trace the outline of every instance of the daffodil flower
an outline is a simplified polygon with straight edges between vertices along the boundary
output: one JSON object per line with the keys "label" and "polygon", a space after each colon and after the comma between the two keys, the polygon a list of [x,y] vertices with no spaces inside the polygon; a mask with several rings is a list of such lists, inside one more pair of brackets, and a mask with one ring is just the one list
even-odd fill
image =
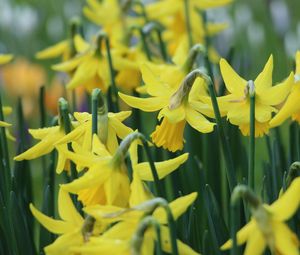
{"label": "daffodil flower", "polygon": [[279,111],[270,122],[270,126],[274,127],[278,126],[284,122],[287,118],[292,117],[292,119],[300,123],[300,107],[298,101],[298,100],[300,96],[300,51],[297,51],[296,56],[296,63],[295,80],[294,84],[290,93],[282,107]]}
{"label": "daffodil flower", "polygon": [[30,209],[35,218],[48,230],[52,233],[59,235],[59,237],[53,243],[49,245],[44,248],[46,255],[56,255],[61,254],[72,255],[76,254],[71,251],[72,247],[84,244],[84,239],[81,230],[84,220],[81,216],[77,211],[68,193],[60,188],[58,199],[58,213],[62,220],[57,220],[45,215],[39,211],[30,203]]}
{"label": "daffodil flower", "polygon": [[[252,210],[252,218],[249,223],[244,226],[237,234],[237,244],[241,245],[247,242],[244,254],[247,255],[262,255],[267,245],[274,254],[289,255],[298,255],[299,241],[297,237],[284,222],[291,218],[295,214],[299,207],[300,203],[299,195],[300,189],[300,179],[298,176],[292,183],[285,193],[280,198],[270,205],[263,204]],[[231,248],[232,244],[232,240],[228,240],[220,249],[225,250]]]}
{"label": "daffodil flower", "polygon": [[[131,115],[131,111],[123,111],[118,113],[113,113],[109,112],[107,116],[107,130],[101,130],[100,133],[106,133],[103,143],[104,143],[110,153],[113,154],[116,150],[118,146],[118,138],[123,139],[130,133],[134,131],[122,123],[126,119]],[[74,115],[75,119],[80,123],[69,133],[55,143],[57,145],[69,143],[75,141],[82,145],[82,148],[85,150],[90,151],[92,146],[92,118],[91,114],[87,113],[83,113],[75,112]]]}
{"label": "daffodil flower", "polygon": [[[151,3],[146,6],[147,13],[151,19],[160,21],[166,28],[165,32],[163,34],[164,39],[168,44],[168,48],[170,55],[174,54],[178,47],[184,47],[186,55],[189,49],[188,40],[188,34],[184,9],[184,0],[164,0]],[[216,24],[210,23],[206,24],[206,28],[200,13],[199,15],[199,10],[203,10],[211,8],[220,7],[229,4],[232,0],[206,1],[200,1],[194,0],[189,2],[189,11],[190,31],[192,35],[193,43],[200,43],[205,44],[205,36],[213,36],[227,28],[227,23],[222,23]],[[211,53],[215,51],[211,47],[209,50],[209,56],[216,60]]]}
{"label": "daffodil flower", "polygon": [[0,65],[2,65],[8,63],[13,59],[13,55],[9,54],[0,54]]}
{"label": "daffodil flower", "polygon": [[[106,92],[109,86],[111,78],[111,72],[110,74],[109,64],[107,60],[107,55],[106,51],[102,50],[103,47],[99,40],[102,37],[99,34],[95,41],[90,44],[82,40],[74,41],[76,50],[78,53],[75,57],[67,61],[53,66],[53,69],[57,71],[74,72],[74,74],[71,79],[66,86],[68,90],[69,89],[73,89],[79,86],[84,86],[87,90],[91,92],[95,88],[100,88],[104,92]],[[124,58],[122,55],[124,53],[124,49],[119,49],[113,48],[111,51],[113,61],[113,68],[117,70],[122,70],[127,68],[134,69],[138,69],[137,65],[134,61],[130,61]]]}
{"label": "daffodil flower", "polygon": [[160,110],[157,118],[162,121],[151,135],[153,141],[156,146],[164,148],[174,152],[178,150],[182,150],[184,141],[183,134],[186,123],[187,122],[195,129],[203,133],[212,132],[214,124],[208,121],[203,115],[213,116],[212,111],[208,104],[201,102],[198,95],[204,92],[204,81],[201,77],[195,78],[191,73],[183,80],[183,71],[177,72],[178,68],[174,67],[172,71],[167,74],[163,71],[167,69],[160,65],[150,65],[145,63],[141,69],[147,92],[152,97],[148,98],[139,98],[119,93],[119,96],[129,105],[147,112],[152,112]]}
{"label": "daffodil flower", "polygon": [[[92,152],[85,151],[77,144],[73,142],[73,148],[74,152],[64,150],[63,155],[70,159],[78,165],[88,168],[88,171],[81,177],[68,184],[61,185],[62,187],[72,193],[78,194],[78,199],[82,201],[84,205],[103,204],[113,205],[126,207],[128,204],[130,192],[130,185],[125,164],[113,155],[111,155],[100,141],[98,137],[94,134],[93,141]],[[176,169],[187,160],[187,154],[184,154],[171,160],[155,163],[155,164],[159,178],[164,178],[169,173]],[[133,157],[133,162],[132,164],[133,170],[137,172],[140,179],[142,180],[153,181],[151,170],[147,163],[137,163],[136,153],[132,153]]]}
{"label": "daffodil flower", "polygon": [[[288,95],[293,84],[293,73],[283,82],[275,86],[272,86],[273,56],[271,55],[262,72],[257,77],[254,82],[255,98],[255,137],[262,136],[268,132],[270,127],[269,124],[273,112],[277,112],[276,106],[282,103]],[[238,126],[243,135],[249,135],[250,115],[250,104],[248,83],[235,72],[225,59],[221,59],[220,64],[221,73],[225,83],[226,87],[230,94],[218,98],[219,105],[221,110],[226,113],[228,121],[233,124]]]}
{"label": "daffodil flower", "polygon": [[[145,212],[148,212],[154,204],[156,199],[142,202],[134,207],[128,209],[113,207],[107,208],[107,206],[96,205],[84,208],[85,212],[93,216],[96,220],[101,221],[108,218],[113,221],[118,223],[108,230],[99,238],[93,238],[95,239],[84,247],[78,247],[78,251],[87,252],[87,254],[91,254],[99,248],[99,251],[103,251],[99,246],[107,240],[108,242],[103,246],[107,248],[115,243],[116,243],[116,251],[120,250],[127,251],[123,254],[127,254],[130,244],[131,237],[133,236]],[[164,252],[171,253],[171,246],[167,218],[165,211],[161,207],[155,209],[152,215],[160,225],[162,242],[162,248]],[[175,220],[177,220],[197,198],[197,193],[195,192],[181,197],[168,204]],[[146,232],[144,236],[145,239],[143,243],[142,251],[147,251],[147,254],[154,254],[154,243],[156,236],[154,231],[150,228]],[[190,247],[178,240],[177,241],[179,254],[185,255],[199,254],[193,250]],[[115,249],[111,246],[112,251]]]}

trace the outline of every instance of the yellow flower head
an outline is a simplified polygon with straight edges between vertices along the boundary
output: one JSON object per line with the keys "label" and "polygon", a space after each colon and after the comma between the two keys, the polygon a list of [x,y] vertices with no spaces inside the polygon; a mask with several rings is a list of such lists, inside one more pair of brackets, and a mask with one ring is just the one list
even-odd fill
{"label": "yellow flower head", "polygon": [[199,98],[199,94],[204,93],[204,80],[198,77],[193,84],[187,84],[184,71],[177,66],[158,65],[145,63],[141,69],[146,91],[152,97],[146,98],[139,98],[119,93],[120,97],[129,105],[147,112],[160,111],[157,118],[162,121],[151,135],[153,141],[158,147],[162,147],[171,151],[182,150],[184,141],[183,136],[184,128],[187,122],[194,128],[200,132],[205,133],[213,131],[214,124],[208,121],[202,114],[212,116],[212,111],[208,105],[201,102]]}
{"label": "yellow flower head", "polygon": [[278,126],[284,122],[287,118],[292,117],[292,119],[300,123],[300,108],[298,100],[299,100],[300,94],[300,51],[297,51],[296,56],[296,67],[294,80],[294,84],[290,93],[285,102],[280,110],[274,117],[270,122],[270,126],[274,127]]}
{"label": "yellow flower head", "polygon": [[[289,255],[298,255],[299,253],[298,249],[299,243],[297,236],[292,232],[284,222],[291,218],[295,213],[299,207],[300,203],[299,195],[300,189],[300,179],[298,176],[292,183],[285,193],[276,201],[271,205],[261,204],[255,209],[253,209],[252,218],[249,223],[242,228],[237,234],[237,242],[239,246],[247,242],[246,248],[244,254],[247,255],[258,255],[263,254],[267,244],[274,254]],[[221,248],[223,250],[229,249],[232,245],[232,240],[228,240]]]}
{"label": "yellow flower head", "polygon": [[[90,92],[95,88],[100,88],[104,92],[106,92],[109,86],[111,80],[111,76],[107,59],[107,53],[103,42],[100,46],[99,38],[102,36],[100,34],[93,43],[90,44],[76,36],[74,41],[76,50],[78,53],[75,57],[67,61],[53,66],[53,70],[68,72],[74,72],[73,76],[66,86],[68,90],[69,89],[73,89],[79,86],[83,86]],[[127,68],[132,69],[137,69],[137,64],[133,61],[128,60],[122,56],[125,52],[123,47],[122,49],[112,49],[111,53],[113,61],[113,65],[114,69],[118,70],[122,70]]]}
{"label": "yellow flower head", "polygon": [[[78,247],[77,251],[86,254],[93,254],[97,251],[97,254],[105,254],[105,251],[117,252],[115,254],[129,254],[131,239],[135,233],[140,222],[143,218],[145,213],[154,210],[152,214],[153,216],[159,223],[161,228],[162,248],[164,252],[171,253],[171,246],[168,226],[165,225],[168,223],[165,211],[161,207],[154,209],[157,199],[152,200],[148,200],[128,209],[124,208],[112,207],[97,205],[84,208],[84,211],[98,220],[102,221],[105,219],[109,219],[113,222],[117,223],[98,238],[93,238],[92,242],[85,247]],[[188,195],[180,197],[169,204],[172,213],[175,220],[177,220],[197,198],[197,193],[194,192]],[[144,236],[144,241],[142,245],[142,254],[154,254],[154,243],[156,236],[153,228],[148,228]],[[199,253],[193,251],[190,247],[178,240],[177,242],[179,254],[188,255],[195,255]],[[121,251],[125,253],[117,253]]]}
{"label": "yellow flower head", "polygon": [[[277,112],[276,106],[282,103],[286,98],[290,91],[291,87],[293,84],[293,73],[283,82],[275,86],[272,86],[273,56],[271,55],[262,72],[257,77],[254,82],[255,98],[255,137],[262,136],[267,133],[270,127],[269,124],[273,112]],[[243,135],[249,135],[250,115],[250,104],[248,82],[239,76],[232,68],[225,59],[221,59],[220,64],[221,73],[227,89],[230,94],[218,98],[219,105],[223,112],[226,112],[227,118],[232,124],[239,126],[240,129]]]}
{"label": "yellow flower head", "polygon": [[60,188],[58,199],[58,213],[62,220],[56,220],[50,217],[45,215],[39,211],[30,203],[30,209],[35,218],[48,230],[52,233],[59,235],[59,237],[53,243],[49,245],[44,248],[46,254],[57,254],[76,255],[71,250],[73,246],[83,245],[84,241],[81,231],[82,225],[83,227],[84,220],[81,216],[77,211],[68,193]]}
{"label": "yellow flower head", "polygon": [[[70,152],[65,150],[61,151],[64,156],[70,159],[78,165],[88,168],[88,170],[83,176],[69,184],[62,185],[62,187],[70,192],[78,194],[78,199],[82,201],[84,205],[105,204],[125,207],[128,205],[130,192],[129,179],[127,173],[127,169],[122,159],[120,160],[119,156],[110,154],[102,143],[100,142],[98,137],[94,134],[93,141],[92,152],[87,151],[77,144],[73,142],[73,148],[74,152]],[[131,187],[131,192],[137,195],[132,197],[133,201],[129,202],[133,204],[140,200],[136,197],[142,196],[142,194],[137,192],[133,187],[139,188],[140,183],[142,180],[149,181],[153,181],[153,179],[148,162],[141,163],[137,163],[137,154],[135,145],[130,151],[132,158],[132,166],[134,173],[134,181]],[[187,154],[184,154],[176,158],[166,161],[155,163],[159,178],[163,178],[168,174],[178,168],[178,166],[185,162],[187,158]]]}
{"label": "yellow flower head", "polygon": [[[170,55],[174,54],[178,47],[184,47],[187,54],[189,49],[188,38],[189,37],[187,29],[185,13],[184,0],[164,0],[151,3],[146,6],[147,12],[150,18],[161,22],[166,28],[165,32],[163,34],[164,40],[167,42]],[[204,1],[199,1],[195,0],[193,1],[189,1],[189,17],[192,36],[193,43],[198,43],[205,44],[205,36],[213,36],[227,28],[227,23],[221,23],[217,24],[209,23],[205,26],[203,20],[199,12],[201,10],[223,6],[231,2],[231,0],[210,1],[212,0]],[[214,51],[210,49],[209,52]]]}

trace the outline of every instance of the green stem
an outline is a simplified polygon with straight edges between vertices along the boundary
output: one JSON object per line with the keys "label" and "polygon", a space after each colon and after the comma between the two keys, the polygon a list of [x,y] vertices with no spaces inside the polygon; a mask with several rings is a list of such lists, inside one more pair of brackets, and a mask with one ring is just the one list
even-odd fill
{"label": "green stem", "polygon": [[146,55],[148,61],[151,61],[152,59],[151,53],[149,48],[147,42],[146,34],[144,32],[143,28],[142,28],[138,26],[132,26],[131,28],[131,32],[134,32],[132,31],[137,30],[140,35],[142,43],[143,48]]}
{"label": "green stem", "polygon": [[250,104],[250,129],[249,148],[249,153],[248,172],[248,183],[250,187],[250,188],[254,189],[254,177],[255,157],[255,99],[254,82],[249,80],[248,84],[249,88]]}
{"label": "green stem", "polygon": [[216,120],[219,137],[221,141],[222,148],[225,159],[226,168],[227,172],[227,177],[229,185],[230,190],[232,193],[233,188],[236,186],[237,182],[235,174],[235,170],[233,162],[233,160],[230,148],[228,136],[226,134],[224,129],[220,112],[217,100],[216,95],[215,89],[212,81],[209,76],[207,80],[207,81],[209,92],[211,99]]}
{"label": "green stem", "polygon": [[[59,107],[60,115],[62,123],[59,124],[63,126],[65,133],[66,134],[67,134],[71,132],[71,124],[69,116],[68,103],[64,98],[60,98],[59,101]],[[77,177],[76,167],[74,163],[70,161],[71,175],[72,180],[76,179]],[[72,151],[72,148],[71,143],[68,143],[67,146],[69,151]]]}
{"label": "green stem", "polygon": [[177,243],[176,226],[174,218],[171,210],[168,204],[166,202],[166,205],[162,207],[166,210],[169,228],[170,237],[172,250],[172,255],[179,255]]}
{"label": "green stem", "polygon": [[237,204],[231,204],[230,209],[231,207],[231,234],[232,244],[232,248],[230,252],[230,255],[238,255],[237,241],[237,237],[236,235],[238,228],[239,210],[238,211],[239,206],[239,203],[235,203]]}
{"label": "green stem", "polygon": [[193,44],[192,30],[191,26],[191,22],[189,12],[190,14],[189,10],[190,8],[189,4],[189,0],[184,0],[184,11],[185,15],[186,29],[188,36],[189,48],[191,48]]}
{"label": "green stem", "polygon": [[[0,127],[0,138],[1,154],[1,158],[0,156],[1,162],[1,166],[4,168],[0,170],[3,174],[3,182],[4,186],[3,188],[5,192],[4,198],[7,199],[8,202],[9,196],[9,192],[11,188],[11,177],[10,166],[9,157],[8,146],[6,137],[5,128],[4,127]],[[0,96],[0,121],[4,121],[4,117],[2,105],[1,94]]]}

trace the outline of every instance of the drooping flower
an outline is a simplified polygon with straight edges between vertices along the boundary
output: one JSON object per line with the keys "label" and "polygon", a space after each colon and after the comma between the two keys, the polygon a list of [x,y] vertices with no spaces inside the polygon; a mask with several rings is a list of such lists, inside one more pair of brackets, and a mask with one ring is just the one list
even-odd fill
{"label": "drooping flower", "polygon": [[296,56],[296,62],[295,79],[294,84],[290,93],[282,107],[279,111],[270,122],[270,126],[274,127],[279,125],[284,122],[287,118],[292,117],[292,119],[300,123],[300,106],[298,101],[300,96],[300,51],[297,51]]}
{"label": "drooping flower", "polygon": [[[298,176],[292,183],[285,193],[271,205],[260,204],[252,210],[252,218],[249,223],[244,226],[237,234],[237,244],[241,245],[247,242],[244,254],[247,255],[262,255],[267,245],[274,254],[289,255],[299,255],[299,241],[297,237],[284,222],[291,218],[299,208],[300,202],[299,196],[300,188],[300,179]],[[232,245],[232,240],[228,240],[221,248],[223,250],[229,249]]]}
{"label": "drooping flower", "polygon": [[[110,153],[113,154],[118,147],[118,138],[123,139],[130,133],[134,131],[123,123],[121,123],[131,115],[131,111],[121,111],[123,112],[115,113],[109,112],[106,117],[107,119],[107,126],[103,128],[100,132],[102,137],[104,137],[102,142]],[[61,139],[56,142],[57,145],[69,143],[75,141],[82,145],[83,149],[87,151],[91,151],[92,145],[92,118],[91,114],[83,112],[81,113],[75,111],[74,116],[79,124],[68,134]],[[104,120],[103,121],[99,124],[103,124]]]}
{"label": "drooping flower", "polygon": [[195,129],[203,133],[207,133],[213,131],[214,124],[208,121],[203,115],[213,116],[212,111],[208,104],[203,103],[199,99],[199,94],[204,93],[204,81],[201,77],[195,78],[192,73],[185,78],[186,72],[178,66],[159,65],[144,63],[141,68],[143,79],[145,83],[145,90],[152,97],[148,98],[139,98],[119,93],[120,97],[129,105],[133,107],[138,108],[146,112],[152,112],[160,110],[157,118],[162,121],[151,135],[153,141],[158,147],[162,147],[171,151],[182,150],[184,141],[183,136],[184,129],[187,122]]}
{"label": "drooping flower", "polygon": [[[82,40],[78,41],[75,41],[75,46],[78,53],[75,57],[67,61],[53,66],[53,70],[68,72],[74,72],[73,76],[66,86],[68,90],[69,89],[73,89],[79,86],[83,86],[90,92],[95,88],[100,88],[104,92],[106,92],[110,84],[111,79],[111,75],[107,58],[107,52],[105,49],[104,43],[101,43],[102,38],[103,34],[101,34],[90,44]],[[133,61],[126,60],[123,56],[124,52],[124,48],[120,49],[112,48],[111,50],[111,54],[113,61],[113,68],[116,70],[122,70],[127,68],[134,69],[138,69],[137,64]]]}
{"label": "drooping flower", "polygon": [[[184,47],[187,55],[189,48],[189,33],[187,28],[184,0],[164,0],[162,1],[157,1],[146,5],[147,14],[148,14],[150,18],[161,22],[166,28],[165,32],[163,33],[164,39],[167,43],[170,55],[174,54],[178,47]],[[215,35],[228,27],[226,23],[221,23],[217,24],[211,23],[204,24],[203,19],[200,14],[200,10],[205,10],[211,8],[220,7],[229,4],[232,0],[208,1],[188,1],[190,30],[192,39],[192,43],[198,43],[205,44],[205,38]],[[213,48],[209,49],[209,53],[214,52]],[[208,55],[213,56],[213,53]]]}
{"label": "drooping flower", "polygon": [[[255,137],[262,136],[268,132],[270,127],[269,124],[273,112],[277,112],[276,106],[282,103],[288,95],[293,84],[293,74],[292,72],[285,81],[275,86],[272,86],[273,56],[271,55],[263,70],[254,81],[255,99]],[[227,89],[230,94],[218,98],[219,105],[223,112],[226,112],[227,118],[231,123],[238,126],[243,135],[249,135],[250,115],[250,103],[248,82],[239,76],[232,68],[225,59],[221,59],[220,64],[221,73]]]}
{"label": "drooping flower", "polygon": [[[98,137],[94,134],[93,141],[92,152],[85,151],[77,144],[73,143],[74,152],[66,151],[62,152],[66,157],[70,159],[78,165],[86,167],[89,170],[81,177],[68,184],[61,185],[62,187],[72,193],[78,194],[78,199],[82,201],[84,205],[104,204],[113,205],[124,207],[128,206],[130,192],[129,179],[127,173],[127,169],[122,158],[126,152],[122,152],[122,147],[113,155],[108,152],[104,145],[100,142]],[[187,159],[187,154],[184,154],[176,158],[163,162],[155,163],[159,178],[163,178],[167,174],[173,171]],[[154,181],[152,180],[150,168],[144,163],[138,164],[134,155],[132,166],[139,175],[140,180]]]}
{"label": "drooping flower", "polygon": [[[111,220],[115,220],[116,224],[102,235],[100,238],[93,238],[92,242],[83,247],[78,247],[77,251],[87,252],[87,254],[91,254],[99,248],[100,254],[104,254],[101,246],[106,240],[109,241],[102,248],[115,244],[117,245],[116,250],[122,249],[125,255],[130,248],[130,241],[145,213],[154,209],[153,216],[158,222],[160,225],[161,230],[162,246],[163,251],[167,253],[171,253],[171,246],[167,217],[165,211],[160,207],[156,209],[151,207],[155,206],[157,199],[145,201],[129,209],[119,208],[108,208],[105,206],[97,205],[84,208],[84,211],[91,215],[96,219],[100,221],[107,218]],[[177,220],[197,198],[197,193],[193,193],[181,197],[168,204],[175,220]],[[144,241],[142,245],[142,251],[147,251],[147,254],[154,254],[154,242],[156,238],[155,231],[151,228],[146,230],[144,237]],[[190,247],[178,240],[177,241],[179,254],[186,255],[199,254],[193,250]]]}
{"label": "drooping flower", "polygon": [[73,255],[77,254],[72,251],[72,247],[84,244],[84,239],[81,231],[84,221],[82,217],[77,211],[68,193],[60,188],[58,199],[58,213],[62,220],[57,220],[45,215],[39,211],[30,203],[30,209],[35,218],[48,230],[52,233],[59,235],[59,236],[53,243],[49,245],[44,248],[46,254],[49,255],[64,254],[69,255]]}

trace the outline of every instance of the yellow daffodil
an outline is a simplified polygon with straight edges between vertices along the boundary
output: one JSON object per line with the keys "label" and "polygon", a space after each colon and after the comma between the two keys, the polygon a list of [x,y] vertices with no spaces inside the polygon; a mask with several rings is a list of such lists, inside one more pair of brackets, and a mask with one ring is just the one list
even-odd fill
{"label": "yellow daffodil", "polygon": [[[293,84],[293,73],[283,82],[275,86],[272,86],[273,56],[271,55],[262,72],[257,77],[254,82],[255,98],[255,137],[262,136],[267,133],[270,127],[269,124],[273,112],[277,112],[276,106],[282,103],[288,95]],[[220,64],[221,73],[227,89],[230,94],[217,98],[222,111],[227,112],[227,118],[233,125],[238,125],[243,135],[249,135],[250,113],[250,104],[248,83],[235,72],[225,59],[221,59]]]}
{"label": "yellow daffodil", "polygon": [[[84,211],[91,215],[96,219],[100,221],[109,217],[112,221],[115,216],[116,224],[102,235],[99,239],[96,239],[85,247],[80,247],[78,251],[88,252],[86,254],[93,254],[99,246],[99,251],[103,251],[100,246],[106,240],[111,240],[104,247],[109,244],[113,245],[113,239],[117,244],[120,240],[120,246],[127,252],[130,245],[129,241],[134,234],[138,226],[140,221],[143,217],[145,212],[150,208],[155,201],[155,199],[152,200],[145,201],[129,209],[117,208],[108,208],[105,206],[97,205],[84,208]],[[154,210],[152,215],[158,222],[161,228],[162,248],[164,252],[170,253],[171,249],[169,231],[167,224],[167,217],[165,212],[161,207]],[[175,220],[177,220],[197,198],[197,193],[194,192],[188,195],[180,197],[169,204],[172,213]],[[141,253],[144,254],[154,254],[154,241],[156,236],[152,228],[149,228],[143,237],[147,239],[143,243],[147,248],[147,253]],[[185,255],[199,254],[193,250],[190,247],[178,240],[177,241],[179,254]],[[121,247],[116,247],[116,249],[120,248]],[[141,250],[145,252],[145,249]]]}
{"label": "yellow daffodil", "polygon": [[[104,45],[99,45],[100,34],[94,42],[90,44],[84,41],[80,40],[75,41],[76,52],[79,52],[75,57],[67,61],[57,65],[53,66],[53,70],[68,72],[74,71],[74,74],[68,84],[66,85],[67,89],[73,89],[79,86],[84,86],[87,90],[91,92],[95,88],[100,88],[104,92],[106,92],[109,86],[111,80],[111,76],[107,59],[107,54]],[[113,61],[113,68],[117,70],[122,70],[127,68],[132,69],[136,69],[138,68],[136,63],[132,61],[127,60],[121,55],[124,53],[124,49],[112,49],[111,53]]]}
{"label": "yellow daffodil", "polygon": [[73,255],[77,254],[72,251],[72,247],[77,246],[84,243],[84,239],[81,230],[84,220],[81,216],[77,211],[68,193],[60,188],[58,199],[58,213],[62,220],[56,220],[50,217],[45,215],[39,211],[30,203],[30,209],[35,218],[48,230],[52,233],[59,235],[55,242],[49,245],[44,248],[46,255],[58,255],[60,254]]}
{"label": "yellow daffodil", "polygon": [[[98,137],[94,134],[93,141],[92,152],[85,151],[82,147],[75,143],[73,143],[74,152],[70,152],[65,150],[61,152],[66,157],[70,159],[78,165],[88,168],[88,171],[81,177],[71,183],[61,186],[70,192],[78,194],[78,199],[82,201],[84,205],[101,204],[116,205],[126,207],[128,204],[130,192],[129,180],[127,175],[127,171],[126,167],[116,154],[114,156],[110,154],[102,143],[100,142]],[[187,158],[187,154],[184,154],[176,158],[163,162],[155,163],[159,178],[164,178],[169,173],[178,168],[178,166],[185,162]],[[136,154],[132,152],[133,160],[132,166],[141,180],[153,181],[151,171],[147,163],[137,163]]]}
{"label": "yellow daffodil", "polygon": [[70,41],[68,40],[64,40],[62,41],[57,43],[52,46],[49,47],[36,53],[35,57],[38,59],[49,59],[53,58],[62,57],[63,62],[64,61],[68,61],[66,60],[70,59],[71,53],[71,48]]}
{"label": "yellow daffodil", "polygon": [[290,93],[282,107],[272,120],[270,122],[270,126],[274,127],[279,125],[284,122],[287,118],[292,117],[292,119],[300,123],[300,107],[298,101],[298,100],[300,96],[300,51],[297,51],[296,56],[296,63],[295,80],[294,84]]}
{"label": "yellow daffodil", "polygon": [[[173,151],[182,150],[184,141],[183,136],[184,129],[187,122],[195,129],[203,133],[207,133],[213,131],[214,124],[208,121],[202,114],[212,115],[209,105],[202,103],[199,99],[198,95],[204,91],[204,79],[197,78],[192,81],[186,82],[187,78],[183,79],[185,75],[183,70],[177,71],[181,68],[175,66],[170,68],[163,65],[144,64],[141,69],[144,82],[147,84],[145,86],[147,93],[152,97],[148,98],[139,98],[119,93],[120,97],[129,105],[147,112],[160,111],[157,118],[162,121],[151,135],[152,139],[156,146],[161,147]],[[170,71],[167,74],[166,70]]]}
{"label": "yellow daffodil", "polygon": [[[180,46],[185,48],[185,52],[188,53],[189,47],[188,43],[189,37],[187,29],[186,20],[184,9],[184,0],[165,0],[151,3],[146,6],[147,13],[151,19],[158,20],[167,28],[163,34],[165,40],[168,44],[168,48],[170,55],[173,55],[177,48]],[[205,26],[202,18],[198,10],[202,10],[216,7],[220,7],[230,3],[232,0],[208,1],[189,1],[189,10],[190,30],[193,43],[198,43],[205,44],[205,37],[215,35],[228,27],[226,23],[221,23],[217,24],[209,23]],[[209,49],[209,53],[213,52],[213,49]],[[208,55],[213,56],[213,54]]]}
{"label": "yellow daffodil", "polygon": [[[109,112],[107,115],[107,127],[100,131],[101,135],[105,134],[104,141],[102,141],[105,145],[109,153],[113,154],[116,150],[118,146],[118,138],[123,139],[130,133],[134,131],[122,123],[126,119],[131,115],[131,111],[121,111],[123,112],[115,113]],[[66,135],[61,139],[56,142],[57,145],[62,144],[68,143],[73,141],[77,141],[80,145],[81,144],[84,150],[91,151],[92,139],[92,118],[91,114],[87,113],[83,113],[75,112],[74,115],[75,118],[79,123],[70,133]]]}
{"label": "yellow daffodil", "polygon": [[[50,127],[38,129],[29,129],[29,133],[34,137],[32,138],[42,140],[35,145],[24,152],[14,157],[14,160],[18,161],[25,160],[29,160],[34,159],[40,157],[49,153],[56,148],[58,151],[67,150],[67,144],[55,145],[58,140],[62,139],[65,135],[65,133],[62,126],[54,126],[54,127]],[[61,172],[65,167],[66,163],[66,159],[63,155],[59,154],[57,161],[57,167],[56,169],[57,173],[61,173]]]}
{"label": "yellow daffodil", "polygon": [[8,63],[13,59],[13,55],[9,54],[0,54],[0,65],[2,65]]}
{"label": "yellow daffodil", "polygon": [[[299,255],[299,241],[297,237],[288,227],[284,222],[291,218],[299,208],[300,202],[299,196],[300,188],[300,178],[296,178],[284,194],[276,201],[272,205],[260,204],[257,208],[253,209],[252,218],[249,223],[242,228],[237,234],[237,242],[239,246],[247,242],[246,248],[244,254],[247,255],[258,255],[262,254],[268,245],[273,254],[288,255]],[[232,245],[232,241],[228,240],[221,248],[223,250],[229,249]]]}

